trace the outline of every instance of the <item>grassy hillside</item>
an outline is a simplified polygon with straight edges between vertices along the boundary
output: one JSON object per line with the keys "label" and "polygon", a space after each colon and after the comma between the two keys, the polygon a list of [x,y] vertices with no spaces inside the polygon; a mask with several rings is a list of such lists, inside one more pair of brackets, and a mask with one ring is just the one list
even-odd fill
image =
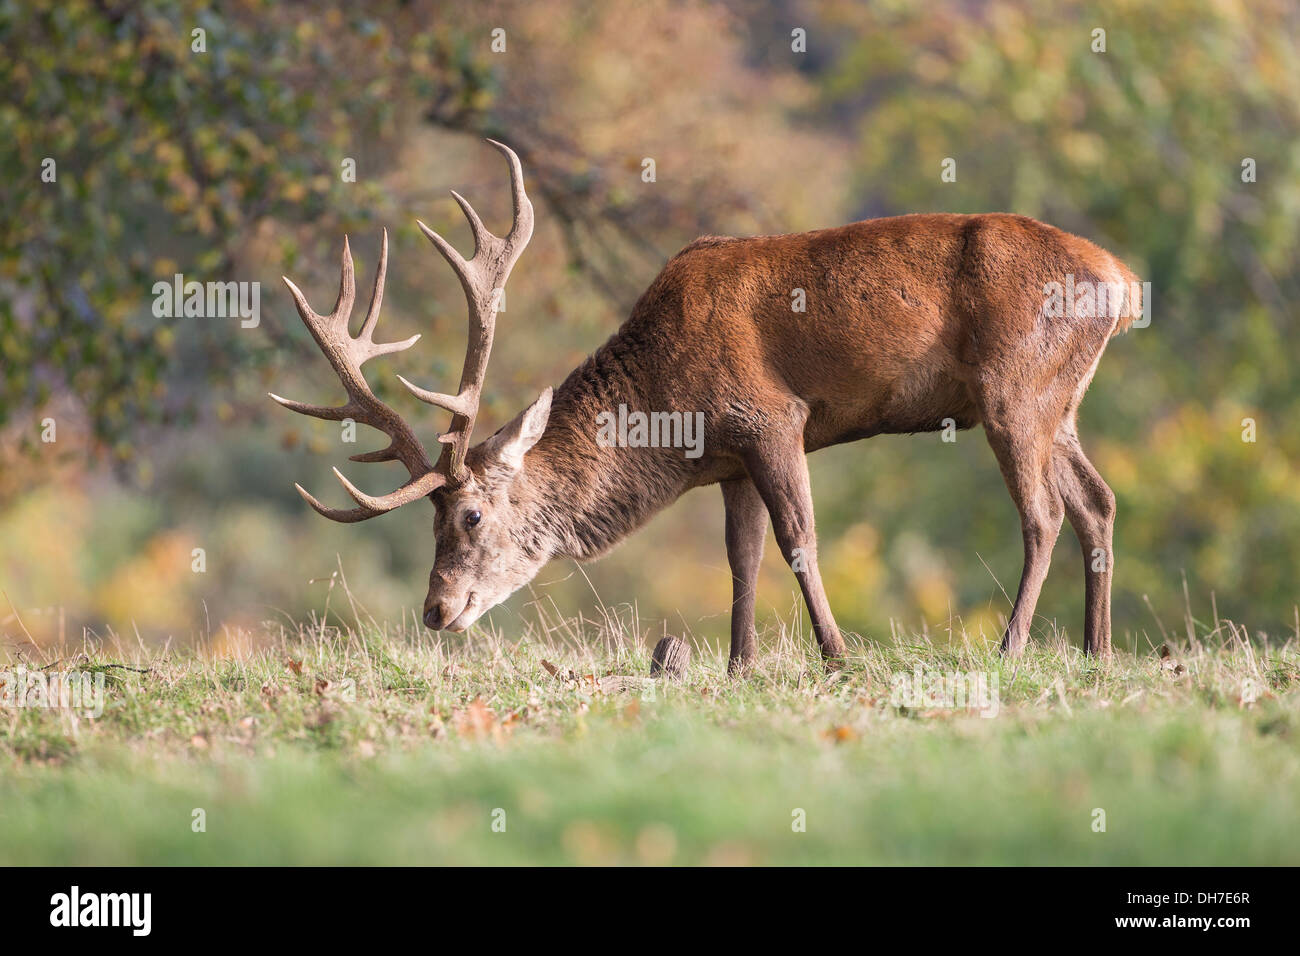
{"label": "grassy hillside", "polygon": [[[828,676],[809,652],[807,635],[770,632],[757,673],[745,682],[727,680],[724,659],[704,653],[679,683],[601,680],[606,674],[644,676],[649,652],[630,625],[611,620],[587,628],[543,622],[522,636],[483,635],[455,642],[359,620],[350,628],[310,626],[256,636],[263,646],[218,660],[190,651],[151,656],[104,649],[53,666],[105,673],[106,707],[97,720],[46,708],[0,710],[0,864],[459,863],[949,863],[1300,864],[1294,800],[1300,780],[1300,659],[1295,641],[1245,644],[1225,621],[1209,632],[1189,622],[1184,644],[1096,667],[1071,647],[1035,645],[1020,663],[1002,662],[983,639],[959,634],[949,646],[900,637],[893,646],[855,646],[849,666]],[[899,680],[914,681],[919,666],[923,690],[939,675],[981,673],[997,695],[985,709],[901,698]]]}

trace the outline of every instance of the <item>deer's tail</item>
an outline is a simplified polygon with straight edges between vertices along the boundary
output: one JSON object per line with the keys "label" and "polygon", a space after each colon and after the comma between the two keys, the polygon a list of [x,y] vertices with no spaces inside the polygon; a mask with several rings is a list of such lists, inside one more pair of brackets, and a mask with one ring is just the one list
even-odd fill
{"label": "deer's tail", "polygon": [[1118,298],[1119,302],[1117,320],[1111,334],[1112,337],[1128,330],[1137,319],[1149,317],[1150,303],[1146,287],[1136,274],[1121,261],[1112,257],[1122,291]]}

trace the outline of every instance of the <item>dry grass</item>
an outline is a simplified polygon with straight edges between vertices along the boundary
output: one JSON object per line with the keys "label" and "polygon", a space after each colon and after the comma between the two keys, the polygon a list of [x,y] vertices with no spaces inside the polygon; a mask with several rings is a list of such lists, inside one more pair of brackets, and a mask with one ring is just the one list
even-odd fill
{"label": "dry grass", "polygon": [[[1295,641],[1252,640],[1227,621],[1169,636],[1166,652],[1122,653],[1102,667],[1050,634],[1016,663],[999,659],[991,635],[894,636],[888,643],[853,642],[846,667],[828,675],[798,625],[767,634],[754,675],[730,681],[722,651],[698,645],[682,682],[631,681],[627,692],[604,693],[602,676],[647,674],[650,643],[633,611],[604,610],[602,621],[573,621],[543,612],[519,635],[484,632],[448,641],[409,622],[382,626],[349,603],[347,625],[337,619],[226,636],[222,653],[91,642],[60,663],[15,657],[7,665],[74,667],[105,673],[107,708],[94,720],[65,710],[20,708],[0,713],[0,862],[1129,862],[1133,863],[1300,862],[1293,796],[1300,779],[1300,658]],[[990,720],[962,700],[900,700],[899,685],[954,675],[982,677],[998,693]],[[191,829],[195,809],[206,812],[207,832]],[[1107,832],[1092,829],[1097,809],[1107,812]],[[497,811],[509,821],[505,834],[491,828]],[[791,829],[801,811],[807,830]]]}

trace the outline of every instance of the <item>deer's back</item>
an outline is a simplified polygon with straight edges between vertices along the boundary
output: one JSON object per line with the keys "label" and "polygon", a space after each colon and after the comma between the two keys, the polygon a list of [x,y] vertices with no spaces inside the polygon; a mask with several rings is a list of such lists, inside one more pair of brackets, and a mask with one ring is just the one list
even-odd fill
{"label": "deer's back", "polygon": [[1126,281],[1133,275],[1114,257],[1087,241],[1026,217],[1003,214],[922,214],[872,220],[808,233],[747,238],[707,237],[690,244],[671,260],[644,295],[614,341],[643,372],[649,402],[672,408],[700,407],[724,427],[729,408],[741,417],[792,393],[810,407],[806,439],[809,449],[875,433],[932,430],[950,416],[965,428],[979,420],[973,388],[980,375],[1037,375],[1043,368],[1025,368],[1027,354],[1050,358],[1054,352],[1104,344],[1114,325],[1084,324],[1072,317],[1044,320],[1044,284],[1072,273],[1077,280]]}

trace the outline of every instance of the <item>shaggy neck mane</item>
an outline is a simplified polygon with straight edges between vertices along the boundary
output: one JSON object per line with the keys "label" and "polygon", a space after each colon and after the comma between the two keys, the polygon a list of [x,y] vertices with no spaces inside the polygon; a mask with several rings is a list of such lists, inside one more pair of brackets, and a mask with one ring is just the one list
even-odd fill
{"label": "shaggy neck mane", "polygon": [[547,429],[525,458],[525,473],[530,475],[527,493],[531,499],[533,546],[547,548],[553,555],[587,559],[606,552],[682,494],[690,485],[690,471],[681,449],[604,447],[597,443],[598,414],[616,411],[621,403],[632,409],[645,408],[636,346],[618,334],[571,373],[555,393]]}

